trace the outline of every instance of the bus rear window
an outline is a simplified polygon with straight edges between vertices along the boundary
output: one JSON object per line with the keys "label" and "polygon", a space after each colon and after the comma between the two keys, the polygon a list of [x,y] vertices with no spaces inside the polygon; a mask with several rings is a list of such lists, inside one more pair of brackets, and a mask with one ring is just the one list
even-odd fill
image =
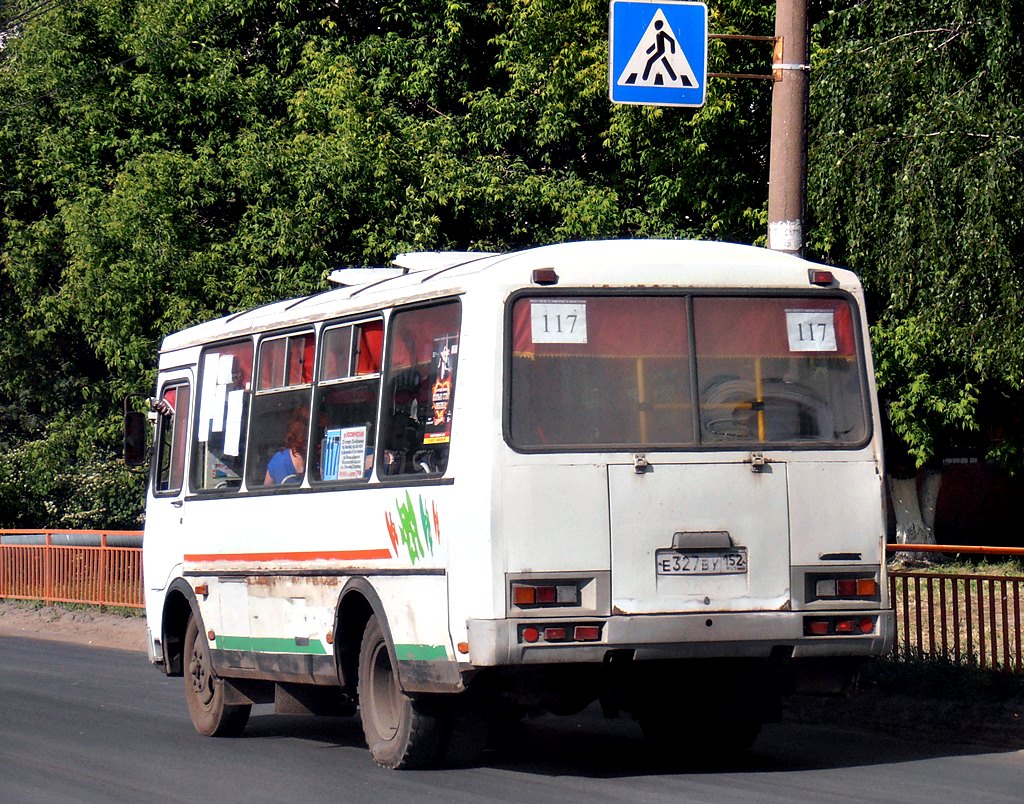
{"label": "bus rear window", "polygon": [[866,407],[851,306],[845,298],[755,297],[692,297],[660,295],[649,296],[521,297],[513,305],[508,430],[512,445],[527,449],[617,449],[779,444],[806,446],[849,445],[862,442],[867,436]]}
{"label": "bus rear window", "polygon": [[711,444],[744,443],[787,443],[833,445],[861,443],[867,436],[867,418],[851,306],[844,298],[709,298],[695,298],[693,306],[702,442]]}
{"label": "bus rear window", "polygon": [[626,447],[640,444],[670,446],[695,444],[690,381],[690,351],[685,299],[681,297],[598,297],[570,299],[526,298],[516,301],[513,313],[514,328],[511,385],[511,435],[514,444],[526,447]]}

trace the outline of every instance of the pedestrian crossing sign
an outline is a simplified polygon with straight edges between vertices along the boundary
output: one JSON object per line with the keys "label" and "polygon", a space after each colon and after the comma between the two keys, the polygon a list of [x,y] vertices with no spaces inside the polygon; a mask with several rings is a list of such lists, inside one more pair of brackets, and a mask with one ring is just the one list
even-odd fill
{"label": "pedestrian crossing sign", "polygon": [[707,75],[707,7],[704,3],[681,2],[642,2],[635,0],[612,0],[610,15],[610,46],[609,69],[610,98],[613,102],[635,104],[687,106],[701,106],[705,103]]}

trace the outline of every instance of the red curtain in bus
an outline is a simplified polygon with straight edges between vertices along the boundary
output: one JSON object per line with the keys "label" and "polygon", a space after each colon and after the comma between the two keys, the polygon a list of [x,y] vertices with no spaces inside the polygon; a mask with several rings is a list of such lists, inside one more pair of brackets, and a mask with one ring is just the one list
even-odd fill
{"label": "red curtain in bus", "polygon": [[535,343],[533,337],[532,305],[553,300],[523,298],[517,301],[513,310],[513,352],[516,357],[559,356],[622,357],[686,357],[688,353],[688,334],[685,298],[660,296],[630,297],[597,296],[575,301],[585,305],[587,342]]}
{"label": "red curtain in bus", "polygon": [[821,353],[834,356],[851,357],[855,352],[855,341],[851,307],[845,300],[833,298],[828,299],[765,297],[699,297],[694,299],[694,315],[698,357],[784,356],[793,354],[789,338],[789,314],[801,311],[831,311],[837,349]]}
{"label": "red curtain in bus", "polygon": [[447,336],[457,338],[460,326],[460,305],[456,303],[449,303],[433,307],[403,311],[397,314],[393,320],[391,339],[391,370],[432,363],[435,339]]}
{"label": "red curtain in bus", "polygon": [[360,375],[377,373],[381,371],[383,355],[383,323],[379,321],[374,321],[359,326],[359,344],[358,359],[355,374]]}

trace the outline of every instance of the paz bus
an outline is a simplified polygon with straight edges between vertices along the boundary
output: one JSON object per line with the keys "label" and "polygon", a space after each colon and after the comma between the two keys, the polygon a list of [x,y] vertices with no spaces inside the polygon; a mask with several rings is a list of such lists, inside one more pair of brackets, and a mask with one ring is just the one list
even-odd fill
{"label": "paz bus", "polygon": [[[668,750],[716,753],[745,750],[790,693],[840,693],[850,688],[864,659],[890,649],[893,631],[884,566],[885,519],[880,427],[861,285],[852,273],[754,247],[708,242],[630,240],[568,243],[503,254],[439,252],[400,255],[389,268],[336,270],[337,288],[223,317],[167,336],[160,349],[144,539],[144,572],[149,659],[166,674],[183,677],[188,711],[200,734],[226,736],[242,733],[254,704],[272,703],[282,713],[359,715],[374,762],[390,769],[472,761],[495,724],[536,713],[573,714],[598,701],[604,714],[633,716],[646,736]],[[128,414],[126,443],[137,443],[144,413]]]}

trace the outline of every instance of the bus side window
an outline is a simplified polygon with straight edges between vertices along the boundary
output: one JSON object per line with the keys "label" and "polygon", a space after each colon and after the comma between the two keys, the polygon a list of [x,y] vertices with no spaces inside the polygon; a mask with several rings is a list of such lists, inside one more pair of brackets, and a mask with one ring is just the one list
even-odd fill
{"label": "bus side window", "polygon": [[458,361],[461,308],[459,302],[449,302],[441,305],[403,310],[394,314],[389,332],[389,366],[384,385],[386,392],[381,419],[383,460],[378,463],[380,475],[441,474],[447,469]]}
{"label": "bus side window", "polygon": [[374,462],[374,444],[383,343],[383,321],[376,320],[326,328],[322,339],[320,372],[317,389],[310,469],[311,482],[364,480],[371,475]]}
{"label": "bus side window", "polygon": [[156,474],[154,478],[154,495],[175,494],[181,490],[184,478],[185,453],[189,412],[190,388],[186,382],[165,387],[160,397],[162,403],[159,407],[160,413],[156,466]]}
{"label": "bus side window", "polygon": [[259,343],[258,378],[252,405],[252,417],[247,448],[246,483],[248,488],[267,486],[298,486],[304,477],[309,434],[309,417],[313,372],[315,338],[312,331],[264,339]]}
{"label": "bus side window", "polygon": [[253,346],[250,340],[205,348],[201,354],[197,413],[191,463],[192,488],[197,491],[236,489],[240,487],[244,455],[249,396],[252,382]]}

